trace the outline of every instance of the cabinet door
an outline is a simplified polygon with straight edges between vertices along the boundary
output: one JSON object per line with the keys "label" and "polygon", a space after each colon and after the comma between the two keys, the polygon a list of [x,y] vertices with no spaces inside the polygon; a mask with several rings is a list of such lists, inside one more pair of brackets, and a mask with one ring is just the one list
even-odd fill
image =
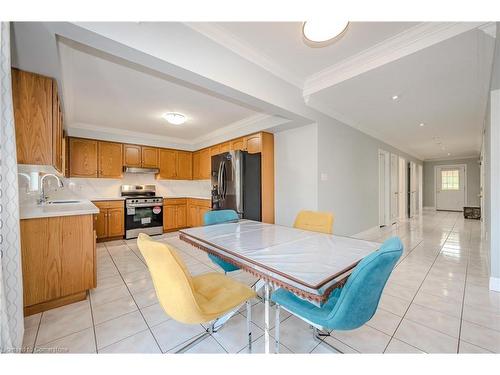
{"label": "cabinet door", "polygon": [[179,228],[185,228],[187,225],[187,209],[185,205],[177,205],[176,208],[176,227]]}
{"label": "cabinet door", "polygon": [[61,262],[62,266],[61,281],[61,294],[64,296],[69,295],[90,289],[94,286],[94,234],[92,224],[92,215],[78,215],[76,216],[67,216],[58,218],[58,224],[61,228],[62,238],[61,250],[62,250]]}
{"label": "cabinet door", "polygon": [[178,151],[177,166],[177,174],[176,172],[177,179],[186,180],[191,180],[193,177],[193,157],[191,152]]}
{"label": "cabinet door", "polygon": [[98,177],[97,168],[97,141],[77,138],[70,138],[70,177]]}
{"label": "cabinet door", "polygon": [[256,153],[260,153],[262,150],[262,141],[261,134],[259,133],[257,134],[256,134],[245,137],[246,148],[247,152],[251,154]]}
{"label": "cabinet door", "polygon": [[53,133],[52,137],[53,159],[52,165],[60,172],[63,173],[62,146],[63,139],[62,134],[62,115],[58,93],[57,82],[53,80],[52,85],[52,97],[53,95],[52,104],[52,109],[53,113],[52,118],[53,122],[52,127]]}
{"label": "cabinet door", "polygon": [[107,211],[107,217],[108,237],[115,237],[124,235],[124,208],[123,207],[119,208],[109,208]]}
{"label": "cabinet door", "polygon": [[40,303],[49,300],[55,299],[61,296],[61,291],[59,282],[61,275],[61,261],[60,242],[61,238],[59,230],[51,225],[55,222],[49,222],[49,218],[42,218],[40,219],[34,219],[20,220],[21,253],[22,257],[23,297],[24,306],[28,306]]}
{"label": "cabinet door", "polygon": [[176,179],[177,161],[178,156],[177,151],[168,149],[160,149],[159,154],[159,167],[160,171],[159,176],[160,179]]}
{"label": "cabinet door", "polygon": [[239,139],[232,140],[231,143],[231,150],[243,150],[245,149],[245,145],[244,138],[237,138]]}
{"label": "cabinet door", "polygon": [[220,153],[229,152],[231,149],[231,142],[227,142],[220,144],[220,147],[219,151]]}
{"label": "cabinet door", "polygon": [[125,144],[123,147],[124,147],[124,165],[130,167],[141,167],[142,163],[141,147],[142,146]]}
{"label": "cabinet door", "polygon": [[94,203],[99,209],[99,213],[95,214],[94,223],[94,228],[96,232],[96,235],[97,239],[100,239],[108,237],[107,230],[107,209],[99,207],[99,205],[95,203]]}
{"label": "cabinet door", "polygon": [[123,149],[122,144],[118,143],[108,142],[98,142],[98,173],[99,177],[108,178],[121,178],[123,169]]}
{"label": "cabinet door", "polygon": [[192,162],[192,178],[195,180],[201,179],[200,174],[200,152],[195,152],[193,153]]}
{"label": "cabinet door", "polygon": [[220,145],[215,145],[211,147],[210,148],[210,156],[212,156],[220,154],[221,150],[220,152]]}
{"label": "cabinet door", "polygon": [[210,208],[204,207],[198,207],[198,213],[197,211],[198,217],[198,219],[197,220],[199,224],[198,224],[199,226],[203,225],[203,220],[204,214],[208,211],[210,211]]}
{"label": "cabinet door", "polygon": [[17,162],[21,164],[48,165],[53,164],[53,148],[52,144],[53,130],[53,110],[52,79],[35,74],[14,69],[12,69],[12,87],[14,115],[16,132]]}
{"label": "cabinet door", "polygon": [[165,205],[167,206],[163,206],[163,227],[164,231],[170,231],[175,229],[176,227],[176,206],[174,205]]}
{"label": "cabinet door", "polygon": [[197,225],[198,221],[198,207],[193,205],[188,204],[187,209],[187,226],[190,227],[194,227],[199,225]]}
{"label": "cabinet door", "polygon": [[210,179],[211,169],[211,158],[210,149],[204,149],[200,151],[200,165],[199,178],[202,179]]}
{"label": "cabinet door", "polygon": [[157,148],[142,146],[142,167],[149,168],[158,168],[158,150]]}

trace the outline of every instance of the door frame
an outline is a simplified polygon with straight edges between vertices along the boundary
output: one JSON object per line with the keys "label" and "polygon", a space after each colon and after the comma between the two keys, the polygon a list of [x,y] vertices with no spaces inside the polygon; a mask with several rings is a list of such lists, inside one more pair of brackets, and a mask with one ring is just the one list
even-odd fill
{"label": "door frame", "polygon": [[[398,164],[399,171],[398,173],[400,181],[402,181],[402,190],[400,196],[399,218],[400,220],[408,218],[407,217],[407,174],[407,162],[405,158],[399,155]],[[400,210],[402,205],[402,211]],[[401,169],[402,166],[402,171]]]}
{"label": "door frame", "polygon": [[467,176],[467,165],[465,164],[448,164],[444,165],[435,165],[434,168],[434,203],[436,212],[438,210],[437,199],[437,174],[438,168],[445,168],[464,167],[464,206],[468,206],[467,184],[468,183]]}
{"label": "door frame", "polygon": [[[379,189],[378,195],[379,205],[379,226],[391,226],[390,197],[390,153],[387,151],[379,148],[378,153],[378,161]],[[380,157],[382,154],[384,157],[384,177],[381,176],[380,165]],[[380,187],[383,178],[384,184],[384,203],[381,202],[381,195]],[[384,216],[383,221],[381,224],[381,210],[385,211],[384,212]]]}
{"label": "door frame", "polygon": [[[399,192],[399,155],[390,152],[390,182],[389,186],[390,206],[390,224],[392,225],[396,224],[399,220],[399,210],[400,206],[399,199],[400,201]],[[393,199],[394,195],[393,188],[393,181],[394,177],[396,180],[396,191],[395,193],[397,197],[396,211],[396,215],[397,216],[393,217]],[[393,160],[395,160],[395,177],[393,174]]]}

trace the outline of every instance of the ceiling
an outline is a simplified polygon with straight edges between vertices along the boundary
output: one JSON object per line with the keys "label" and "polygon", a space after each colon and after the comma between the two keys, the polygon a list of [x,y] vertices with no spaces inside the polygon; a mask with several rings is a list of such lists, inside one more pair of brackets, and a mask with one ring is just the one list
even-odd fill
{"label": "ceiling", "polygon": [[[80,124],[93,125],[103,130],[107,128],[127,132],[137,132],[183,140],[191,142],[239,121],[247,121],[258,114],[255,110],[222,99],[196,88],[182,85],[172,77],[162,76],[100,52],[64,39],[58,39],[58,45],[62,74],[66,121],[69,127],[76,127]],[[162,114],[169,111],[184,113],[187,117],[187,122],[182,125],[171,125],[162,118]]]}
{"label": "ceiling", "polygon": [[210,24],[214,26],[246,46],[256,51],[266,58],[270,59],[283,70],[287,70],[288,74],[294,77],[295,81],[302,82],[309,76],[374,45],[416,25],[418,23],[404,22],[353,22],[349,24],[348,30],[341,39],[330,45],[322,48],[311,48],[304,43],[302,36],[302,22],[226,22]]}
{"label": "ceiling", "polygon": [[[310,105],[366,132],[384,140],[423,159],[431,159],[453,157],[478,156],[481,144],[481,137],[489,85],[494,39],[482,31],[475,29],[452,38],[332,86],[317,93],[310,100]],[[399,95],[399,100],[392,100],[393,95]]]}

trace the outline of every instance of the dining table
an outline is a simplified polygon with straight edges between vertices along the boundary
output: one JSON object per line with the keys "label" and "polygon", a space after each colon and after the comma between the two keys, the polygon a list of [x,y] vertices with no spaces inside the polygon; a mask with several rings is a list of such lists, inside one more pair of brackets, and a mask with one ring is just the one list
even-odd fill
{"label": "dining table", "polygon": [[180,239],[202,250],[236,266],[260,279],[263,285],[265,353],[270,353],[270,294],[272,288],[283,288],[312,303],[320,306],[326,301],[333,290],[343,285],[357,264],[365,257],[380,248],[381,243],[363,240],[349,237],[304,230],[280,225],[242,219],[240,220],[205,226],[183,229],[178,232]]}

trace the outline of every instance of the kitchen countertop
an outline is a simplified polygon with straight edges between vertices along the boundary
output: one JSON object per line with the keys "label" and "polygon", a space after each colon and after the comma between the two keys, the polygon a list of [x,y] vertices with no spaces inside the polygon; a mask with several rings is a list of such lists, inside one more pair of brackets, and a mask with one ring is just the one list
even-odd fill
{"label": "kitchen countertop", "polygon": [[99,213],[99,209],[89,200],[79,200],[79,203],[48,204],[40,205],[34,204],[20,205],[20,219],[27,219],[51,217],[86,215],[95,214]]}
{"label": "kitchen countertop", "polygon": [[178,195],[172,196],[174,195],[168,195],[170,196],[165,196],[162,198],[167,199],[171,199],[184,198],[201,199],[207,200],[211,200],[211,198],[209,197],[200,196],[188,195]]}
{"label": "kitchen countertop", "polygon": [[89,200],[92,201],[97,201],[95,202],[102,201],[108,201],[125,200],[126,198],[127,197],[123,197],[119,196],[121,197],[107,197],[93,198]]}

